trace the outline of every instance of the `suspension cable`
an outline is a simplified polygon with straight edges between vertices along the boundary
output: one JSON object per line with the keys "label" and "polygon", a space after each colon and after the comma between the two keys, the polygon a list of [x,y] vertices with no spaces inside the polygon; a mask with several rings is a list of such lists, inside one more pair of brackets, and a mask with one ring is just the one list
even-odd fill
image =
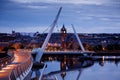
{"label": "suspension cable", "polygon": [[59,32],[58,24],[56,23],[57,32]]}
{"label": "suspension cable", "polygon": [[42,34],[46,32],[50,27],[49,25],[42,33]]}

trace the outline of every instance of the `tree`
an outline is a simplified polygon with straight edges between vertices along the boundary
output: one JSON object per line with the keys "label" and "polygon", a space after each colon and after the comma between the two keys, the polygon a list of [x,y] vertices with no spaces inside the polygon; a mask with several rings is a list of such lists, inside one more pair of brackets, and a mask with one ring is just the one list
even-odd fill
{"label": "tree", "polygon": [[98,45],[94,46],[93,50],[96,51],[102,51],[102,45]]}
{"label": "tree", "polygon": [[109,51],[113,51],[114,49],[112,44],[108,44],[106,47],[107,50]]}
{"label": "tree", "polygon": [[120,50],[120,45],[118,44],[114,44],[113,46],[115,50]]}

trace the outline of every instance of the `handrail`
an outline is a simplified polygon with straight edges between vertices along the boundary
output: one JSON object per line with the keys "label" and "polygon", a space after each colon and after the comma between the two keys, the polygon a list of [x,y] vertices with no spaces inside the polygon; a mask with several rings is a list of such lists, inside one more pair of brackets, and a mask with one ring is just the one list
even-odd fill
{"label": "handrail", "polygon": [[5,67],[5,66],[9,64],[14,60],[14,56],[7,56],[3,58],[0,58],[0,70]]}
{"label": "handrail", "polygon": [[22,79],[26,77],[30,70],[28,69],[31,69],[32,65],[32,59],[31,55],[25,54],[27,55],[25,55],[27,59],[23,62],[19,64],[17,64],[19,65],[15,67],[11,72],[10,77],[9,75],[10,80],[16,80],[18,78]]}

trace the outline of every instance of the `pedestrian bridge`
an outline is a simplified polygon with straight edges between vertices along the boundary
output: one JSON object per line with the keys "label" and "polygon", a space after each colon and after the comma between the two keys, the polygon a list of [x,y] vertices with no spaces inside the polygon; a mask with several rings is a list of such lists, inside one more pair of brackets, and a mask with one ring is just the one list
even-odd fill
{"label": "pedestrian bridge", "polygon": [[[45,51],[45,49],[46,47],[53,31],[53,30],[57,23],[60,13],[62,9],[62,8],[61,6],[56,17],[52,25],[51,26],[51,27],[47,36],[41,48],[33,49],[32,52],[37,54],[36,55],[34,62],[31,55],[31,52],[25,49],[24,51],[24,49],[15,51],[14,54],[15,60],[14,58],[13,62],[7,65],[5,66],[7,67],[2,68],[0,71],[0,80],[32,80],[30,79],[32,66],[34,63],[39,63],[43,55],[43,53],[46,54],[74,54],[72,55],[77,54],[83,54],[83,56],[86,52],[78,36],[78,35],[75,30],[73,26],[72,24],[72,26],[76,37],[78,41],[80,46],[81,46],[82,51],[54,51],[56,52],[47,51],[49,52]],[[42,77],[45,67],[44,65],[41,75],[39,75],[37,76],[39,80],[42,80]]]}
{"label": "pedestrian bridge", "polygon": [[[39,48],[36,50],[32,49],[34,50],[31,50],[37,52],[37,57],[36,55],[35,61],[33,61],[31,54],[31,52],[27,50],[21,49],[23,50],[18,50],[13,52],[14,56],[14,60],[10,62],[12,63],[5,65],[7,67],[2,67],[2,69],[0,71],[0,80],[31,80],[31,73],[30,73],[32,69],[33,63],[34,62],[38,62],[41,60],[43,53],[50,38],[54,28],[55,27],[59,17],[60,13],[62,9],[62,8],[61,6],[56,17],[53,23],[47,36],[41,48]],[[42,78],[42,74],[41,74],[38,79],[41,80]]]}

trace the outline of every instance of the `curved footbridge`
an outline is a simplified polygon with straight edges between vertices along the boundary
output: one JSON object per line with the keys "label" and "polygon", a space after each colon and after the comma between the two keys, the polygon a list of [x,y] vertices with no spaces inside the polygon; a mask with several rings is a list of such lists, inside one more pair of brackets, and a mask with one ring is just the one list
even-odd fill
{"label": "curved footbridge", "polygon": [[18,50],[14,52],[14,58],[13,62],[9,63],[11,64],[6,65],[6,67],[5,67],[0,70],[0,80],[30,80],[28,76],[31,76],[31,69],[33,64],[31,55],[29,51],[27,50]]}
{"label": "curved footbridge", "polygon": [[[57,14],[55,19],[50,27],[51,27],[47,36],[41,48],[33,49],[32,52],[22,49],[24,50],[19,50],[14,52],[14,57],[15,57],[14,61],[5,67],[0,70],[0,80],[31,80],[30,77],[31,79],[30,75],[31,77],[31,71],[33,63],[33,61],[35,65],[36,64],[40,63],[41,57],[42,59],[43,54],[48,54],[46,53],[44,53],[46,47],[50,38],[54,28],[56,25],[60,14],[62,9],[62,8],[61,6],[58,12],[58,14]],[[73,54],[74,55],[75,53],[80,55],[80,53],[84,54],[82,55],[86,54],[86,52],[79,37],[74,28],[73,25],[72,25],[75,35],[77,39],[82,50],[82,52],[70,52],[69,54]],[[45,68],[46,64],[43,68],[43,69],[40,75],[36,75],[38,79],[38,80],[42,80],[42,78]],[[50,54],[59,54],[63,53],[66,54],[69,52],[53,52]],[[32,59],[31,53],[35,53],[36,55],[34,62]],[[49,52],[47,53],[49,54]]]}
{"label": "curved footbridge", "polygon": [[[38,53],[36,55],[35,61],[32,60],[31,52],[30,52],[26,50],[19,50],[14,52],[14,54],[15,60],[10,64],[0,70],[0,80],[32,80],[30,79],[31,77],[31,75],[30,74],[32,67],[34,61],[34,64],[39,63],[43,54],[44,51],[50,38],[54,28],[55,27],[59,17],[60,13],[62,9],[62,7],[60,7],[60,8],[57,15],[56,16],[55,20],[54,20],[49,32],[41,48],[39,50],[39,48],[36,50],[33,49],[32,52]],[[45,67],[44,65],[43,70],[40,76],[37,77],[39,78],[37,79],[42,80],[42,75],[44,71]],[[28,76],[29,76],[30,76],[29,78]]]}

